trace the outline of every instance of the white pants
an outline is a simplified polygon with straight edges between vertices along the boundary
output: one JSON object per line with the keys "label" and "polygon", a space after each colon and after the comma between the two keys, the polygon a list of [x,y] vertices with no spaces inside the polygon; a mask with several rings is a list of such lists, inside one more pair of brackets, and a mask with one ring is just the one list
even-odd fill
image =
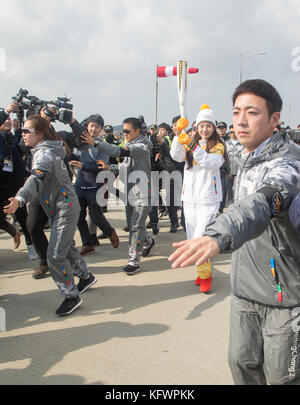
{"label": "white pants", "polygon": [[186,227],[187,239],[191,239],[201,237],[204,233],[207,226],[210,223],[215,219],[219,209],[220,202],[215,203],[211,204],[196,204],[184,202],[183,204],[184,208],[184,212]]}

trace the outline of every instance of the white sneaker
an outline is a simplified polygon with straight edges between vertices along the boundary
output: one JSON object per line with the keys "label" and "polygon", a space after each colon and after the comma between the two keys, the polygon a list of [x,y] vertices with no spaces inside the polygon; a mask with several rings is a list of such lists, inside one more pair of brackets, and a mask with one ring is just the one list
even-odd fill
{"label": "white sneaker", "polygon": [[30,260],[34,260],[38,259],[38,254],[37,254],[33,245],[27,245],[28,253],[28,257]]}

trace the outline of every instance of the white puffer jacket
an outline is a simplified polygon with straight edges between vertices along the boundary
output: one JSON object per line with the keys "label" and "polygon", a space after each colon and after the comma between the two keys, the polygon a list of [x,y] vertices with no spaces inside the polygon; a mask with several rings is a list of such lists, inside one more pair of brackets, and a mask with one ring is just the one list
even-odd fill
{"label": "white puffer jacket", "polygon": [[[193,153],[193,164],[192,168],[188,169],[187,161],[185,166],[182,196],[182,201],[190,203],[200,203],[205,204],[216,203],[222,201],[222,188],[220,176],[220,168],[224,162],[224,154],[225,148],[222,143],[218,143],[208,154],[205,150],[205,146],[197,146]],[[186,161],[186,148],[178,142],[178,138],[174,137],[171,148],[171,155],[174,160],[178,162]]]}

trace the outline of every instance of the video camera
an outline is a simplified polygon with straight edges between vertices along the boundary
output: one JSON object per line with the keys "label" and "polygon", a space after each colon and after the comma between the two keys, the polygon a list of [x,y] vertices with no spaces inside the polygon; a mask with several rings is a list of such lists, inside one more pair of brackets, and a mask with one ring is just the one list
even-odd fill
{"label": "video camera", "polygon": [[[46,107],[45,111],[44,111],[46,115],[50,117],[52,121],[56,121],[57,120],[65,124],[70,124],[72,120],[73,116],[72,112],[73,108],[73,105],[68,103],[68,102],[72,100],[68,99],[69,98],[58,97],[56,101],[53,101],[45,102],[44,106]],[[50,108],[53,107],[57,110],[56,114],[53,114]]]}
{"label": "video camera", "polygon": [[[65,97],[58,97],[56,101],[48,101],[42,100],[35,96],[29,96],[28,90],[20,89],[18,93],[15,97],[12,97],[13,100],[19,103],[19,110],[17,113],[18,118],[22,123],[24,119],[24,111],[29,109],[33,110],[33,114],[39,114],[42,108],[45,107],[45,114],[51,118],[51,121],[55,121],[57,120],[65,124],[70,124],[73,116],[72,111],[74,106],[68,102],[72,100]],[[51,108],[55,108],[56,113],[51,112]]]}

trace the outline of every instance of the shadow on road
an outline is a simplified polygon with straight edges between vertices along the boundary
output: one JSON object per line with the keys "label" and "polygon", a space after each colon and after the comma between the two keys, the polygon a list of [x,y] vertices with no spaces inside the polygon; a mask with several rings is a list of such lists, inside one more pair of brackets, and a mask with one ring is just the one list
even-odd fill
{"label": "shadow on road", "polygon": [[[105,322],[91,325],[37,333],[28,334],[20,336],[1,338],[1,357],[0,364],[25,360],[31,362],[26,368],[17,369],[12,365],[8,365],[6,369],[0,372],[0,379],[1,385],[8,385],[12,384],[17,385],[27,384],[42,385],[65,385],[70,384],[74,385],[85,384],[84,379],[76,374],[76,367],[74,367],[74,375],[69,375],[65,374],[61,375],[46,376],[47,372],[56,364],[60,362],[69,353],[91,346],[100,344],[114,338],[122,338],[126,339],[136,337],[151,336],[163,333],[167,331],[168,327],[164,325],[147,323],[143,324],[135,325],[123,322]],[[86,365],[79,364],[77,369],[81,370],[85,367],[89,367],[93,364],[99,365],[103,359],[103,352],[94,352],[94,358],[86,360]],[[95,384],[103,384],[103,382],[96,382]]]}

